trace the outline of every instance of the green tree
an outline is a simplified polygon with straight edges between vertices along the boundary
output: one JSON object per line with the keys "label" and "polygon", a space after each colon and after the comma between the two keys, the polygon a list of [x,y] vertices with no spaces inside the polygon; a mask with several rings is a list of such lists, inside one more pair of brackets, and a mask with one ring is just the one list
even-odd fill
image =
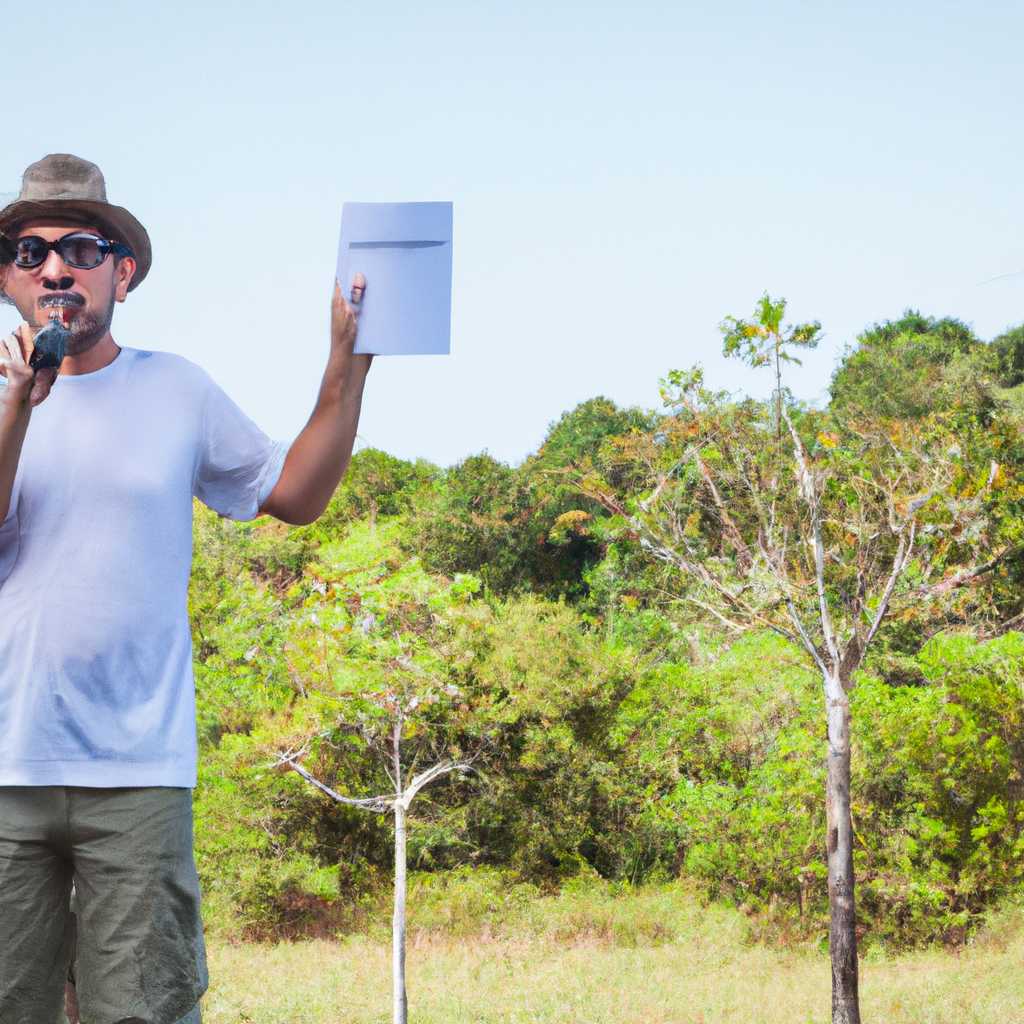
{"label": "green tree", "polygon": [[[422,768],[423,734],[432,724],[416,712],[458,695],[458,688],[437,678],[415,662],[413,652],[398,646],[387,660],[387,686],[381,691],[365,691],[351,695],[334,726],[319,737],[311,737],[298,748],[280,753],[274,767],[292,770],[336,803],[373,813],[393,815],[394,863],[392,944],[393,960],[393,1024],[408,1024],[408,1002],[406,981],[407,819],[414,799],[424,787],[454,772],[464,778],[472,769],[473,757],[462,759],[443,756]],[[300,762],[317,738],[342,735],[366,744],[382,762],[390,784],[388,791],[369,797],[355,797],[341,794],[314,776]],[[416,751],[410,757],[409,746]]]}
{"label": "green tree", "polygon": [[450,575],[465,571],[477,574],[488,588],[500,593],[508,592],[529,581],[530,574],[524,562],[532,555],[527,545],[530,498],[525,485],[512,468],[485,452],[468,457],[446,471],[438,485],[411,513],[407,548],[420,556],[426,569]]}
{"label": "green tree", "polygon": [[773,369],[776,383],[774,394],[777,438],[781,440],[783,428],[782,419],[782,363],[800,364],[800,360],[789,350],[816,348],[819,341],[821,326],[819,322],[783,326],[786,306],[785,298],[773,301],[766,292],[758,302],[753,319],[742,319],[731,316],[725,318],[721,326],[724,342],[723,352],[727,356],[738,357],[754,368],[769,366]]}
{"label": "green tree", "polygon": [[[894,600],[910,603],[949,592],[990,567],[1002,555],[989,549],[983,497],[994,476],[975,481],[955,438],[941,421],[924,424],[855,422],[776,405],[789,440],[789,450],[765,441],[764,409],[756,403],[731,404],[704,388],[700,372],[670,374],[665,398],[678,412],[664,427],[663,473],[651,494],[620,503],[596,475],[579,480],[581,487],[629,525],[653,557],[674,566],[691,584],[686,598],[733,630],[770,628],[801,648],[821,676],[828,741],[826,781],[827,853],[833,981],[833,1020],[838,1024],[859,1024],[851,805],[850,695],[856,674]],[[947,538],[955,538],[962,553],[977,563],[947,578]],[[731,318],[723,326],[729,354],[745,354],[732,341],[743,322]],[[730,551],[733,557],[715,556],[715,547]]]}
{"label": "green tree", "polygon": [[344,477],[324,514],[316,523],[317,535],[322,538],[335,537],[348,524],[366,516],[372,523],[379,516],[394,516],[408,512],[422,495],[443,473],[439,468],[421,458],[412,463],[373,448],[362,448],[354,454]]}
{"label": "green tree", "polygon": [[872,415],[891,418],[922,417],[930,413],[959,408],[975,414],[984,414],[991,406],[987,383],[987,356],[985,347],[964,323],[954,318],[933,318],[909,309],[900,319],[877,324],[860,334],[854,347],[847,351],[831,382],[831,409],[841,415]]}
{"label": "green tree", "polygon": [[1024,383],[1024,323],[1007,330],[992,340],[989,347],[991,351],[994,374],[999,385],[1003,388],[1016,388]]}

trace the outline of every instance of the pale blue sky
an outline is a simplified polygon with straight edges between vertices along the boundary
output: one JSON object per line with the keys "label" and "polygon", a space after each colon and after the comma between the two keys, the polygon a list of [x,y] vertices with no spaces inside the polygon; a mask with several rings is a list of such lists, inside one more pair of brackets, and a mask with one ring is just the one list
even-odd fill
{"label": "pale blue sky", "polygon": [[[292,438],[310,413],[327,350],[328,305],[342,201],[452,200],[455,204],[453,355],[377,358],[368,378],[359,442],[446,465],[484,449],[514,464],[539,445],[550,422],[580,401],[601,393],[623,404],[658,405],[657,380],[672,368],[702,361],[713,384],[766,393],[771,383],[721,359],[717,325],[726,313],[748,314],[763,289],[788,298],[794,319],[821,319],[827,340],[792,377],[793,390],[808,400],[821,397],[842,346],[871,321],[898,316],[906,306],[962,317],[987,339],[1024,318],[1024,274],[979,283],[1024,268],[1020,41],[1024,11],[1017,3],[874,3],[540,4],[292,4],[288,3],[94,3],[44,15],[29,4],[4,6],[6,142],[0,160],[0,192],[16,192],[24,166],[50,151],[70,151],[101,164],[112,201],[128,206],[148,227],[154,243],[154,272],[115,317],[120,344],[176,351],[204,365],[269,434]],[[10,329],[16,317],[5,307],[0,328]]]}

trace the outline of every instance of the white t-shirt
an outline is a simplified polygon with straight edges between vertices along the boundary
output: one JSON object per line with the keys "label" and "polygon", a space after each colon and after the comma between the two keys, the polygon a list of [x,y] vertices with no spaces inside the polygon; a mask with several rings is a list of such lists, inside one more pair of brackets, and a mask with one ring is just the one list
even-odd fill
{"label": "white t-shirt", "polygon": [[171,354],[124,348],[112,363],[92,373],[59,377],[48,399],[33,410],[18,469],[9,515],[0,526],[0,785],[155,786],[193,787],[196,782],[195,701],[187,598],[192,552],[192,496],[235,520],[253,518],[279,478],[288,445],[271,441],[196,364]]}

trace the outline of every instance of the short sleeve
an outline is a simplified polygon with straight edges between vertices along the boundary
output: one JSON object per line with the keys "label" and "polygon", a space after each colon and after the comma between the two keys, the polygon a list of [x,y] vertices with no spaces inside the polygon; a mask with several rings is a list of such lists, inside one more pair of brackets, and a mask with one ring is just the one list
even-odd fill
{"label": "short sleeve", "polygon": [[18,538],[17,517],[17,503],[12,497],[7,518],[0,522],[0,588],[7,578],[17,559]]}
{"label": "short sleeve", "polygon": [[289,445],[271,440],[211,379],[207,380],[193,490],[194,496],[223,516],[239,520],[253,519],[279,479]]}
{"label": "short sleeve", "polygon": [[[19,497],[21,472],[20,467],[16,473],[7,517],[0,523],[0,586],[8,578],[17,558],[19,545],[19,530],[17,514],[17,508]],[[6,378],[0,377],[0,387],[7,387]]]}
{"label": "short sleeve", "polygon": [[0,587],[10,574],[18,557],[20,539],[17,509],[19,495],[18,478],[17,476],[7,516],[0,524]]}

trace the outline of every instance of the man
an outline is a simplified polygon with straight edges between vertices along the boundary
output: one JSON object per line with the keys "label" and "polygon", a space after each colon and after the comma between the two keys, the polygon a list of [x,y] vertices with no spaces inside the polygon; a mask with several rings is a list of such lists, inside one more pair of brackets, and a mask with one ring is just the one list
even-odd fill
{"label": "man", "polygon": [[[178,356],[117,346],[110,331],[114,308],[144,281],[152,263],[148,234],[132,213],[108,202],[100,168],[74,156],[56,153],[27,168],[20,197],[0,212],[0,291],[26,322],[0,348],[0,560],[0,1024],[58,1023],[73,942],[81,1017],[88,1024],[197,1022],[207,976],[192,845],[191,790],[197,780],[194,699],[186,600],[191,557],[191,508],[194,495],[223,515],[246,520],[265,513],[289,523],[310,523],[323,511],[350,460],[370,357],[353,354],[357,310],[366,282],[357,273],[350,305],[334,287],[329,357],[314,412],[290,448],[267,438],[197,366]],[[29,366],[35,335],[56,315],[71,331],[60,372]],[[67,899],[75,883],[79,935],[73,937]]]}

